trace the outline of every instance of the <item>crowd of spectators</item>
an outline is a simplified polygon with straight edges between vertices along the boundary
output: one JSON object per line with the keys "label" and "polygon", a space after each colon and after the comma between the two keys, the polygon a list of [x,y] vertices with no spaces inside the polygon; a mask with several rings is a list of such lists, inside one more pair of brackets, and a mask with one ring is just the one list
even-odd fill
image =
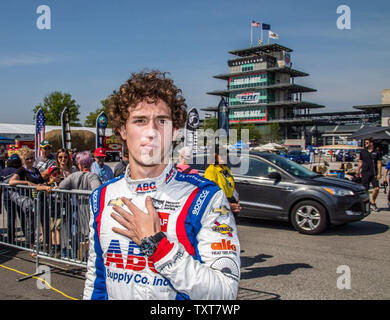
{"label": "crowd of spectators", "polygon": [[[8,158],[6,167],[0,170],[0,182],[7,183],[10,187],[25,186],[15,192],[16,188],[3,189],[3,203],[8,215],[8,241],[13,243],[15,239],[16,216],[17,216],[24,235],[26,245],[34,249],[36,225],[35,215],[36,201],[39,198],[41,204],[40,209],[40,234],[39,243],[49,249],[49,254],[57,258],[65,255],[63,249],[68,247],[68,239],[64,239],[64,234],[69,238],[77,230],[77,243],[71,245],[73,258],[75,252],[83,243],[86,253],[88,245],[89,223],[89,197],[76,197],[74,193],[68,194],[69,198],[60,197],[54,190],[87,190],[92,191],[113,178],[124,174],[129,163],[128,150],[124,147],[121,160],[113,170],[105,163],[106,152],[104,148],[96,148],[93,155],[88,151],[72,152],[62,148],[53,153],[51,143],[45,139],[40,146],[42,152],[40,157],[35,158],[35,152],[28,148],[21,148],[17,154],[13,154]],[[228,167],[221,162],[216,162],[207,169],[205,174],[211,180],[216,182],[225,192],[234,213],[240,212],[239,200],[234,198],[236,193],[233,177]],[[190,174],[200,174],[188,164],[192,155],[192,149],[185,147],[180,150],[178,160],[175,166],[178,171]],[[208,174],[212,171],[212,175]]]}
{"label": "crowd of spectators", "polygon": [[[72,221],[73,226],[67,220],[65,225],[62,213],[64,209],[60,207],[55,209],[59,205],[66,206],[65,201],[60,201],[53,190],[93,190],[114,177],[114,173],[110,167],[104,163],[106,152],[103,148],[97,148],[93,155],[88,151],[75,152],[75,150],[69,151],[62,148],[53,153],[51,143],[47,140],[43,140],[40,146],[42,151],[40,157],[36,158],[34,150],[24,147],[9,157],[4,156],[4,162],[0,168],[0,182],[7,184],[11,187],[24,186],[32,187],[27,189],[21,188],[17,191],[13,188],[3,189],[3,203],[8,215],[8,241],[12,243],[15,241],[15,222],[18,217],[26,243],[30,248],[34,248],[35,234],[34,203],[37,199],[38,194],[45,195],[39,198],[47,204],[43,207],[40,223],[41,234],[46,234],[40,238],[40,243],[51,248],[50,256],[61,257],[61,247],[67,246],[62,241],[61,227],[66,229],[67,233],[72,233],[71,228],[76,225],[81,241],[86,241],[89,230],[89,197],[77,198],[73,195],[68,199],[72,204],[67,207],[76,222]],[[121,161],[115,169],[115,176],[122,174],[125,170],[128,163],[127,155],[123,155]]]}

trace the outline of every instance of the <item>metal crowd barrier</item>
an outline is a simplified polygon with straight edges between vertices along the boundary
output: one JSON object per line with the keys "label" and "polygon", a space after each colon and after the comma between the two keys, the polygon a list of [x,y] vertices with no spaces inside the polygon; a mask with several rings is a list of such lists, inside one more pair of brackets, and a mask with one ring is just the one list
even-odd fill
{"label": "metal crowd barrier", "polygon": [[91,191],[54,189],[49,193],[42,191],[37,191],[35,187],[23,186],[11,186],[0,182],[0,198],[1,202],[0,219],[0,244],[31,252],[36,259],[36,263],[38,268],[40,258],[51,260],[81,267],[85,267],[87,263],[90,208],[89,201]]}

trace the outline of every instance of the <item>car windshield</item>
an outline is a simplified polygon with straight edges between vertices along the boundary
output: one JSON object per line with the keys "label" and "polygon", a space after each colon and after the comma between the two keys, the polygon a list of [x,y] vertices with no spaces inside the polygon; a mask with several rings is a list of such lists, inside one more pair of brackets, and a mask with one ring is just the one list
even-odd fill
{"label": "car windshield", "polygon": [[318,176],[318,174],[313,172],[310,170],[290,160],[280,156],[273,154],[261,154],[261,158],[262,157],[278,166],[292,175],[301,178],[311,178],[317,176]]}

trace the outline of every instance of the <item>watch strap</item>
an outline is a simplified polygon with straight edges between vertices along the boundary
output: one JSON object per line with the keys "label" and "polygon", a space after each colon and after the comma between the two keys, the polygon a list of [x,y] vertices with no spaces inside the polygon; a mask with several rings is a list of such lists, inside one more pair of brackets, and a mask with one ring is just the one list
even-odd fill
{"label": "watch strap", "polygon": [[165,237],[167,236],[161,231],[156,234],[150,237],[156,244],[156,246],[158,245],[161,240]]}

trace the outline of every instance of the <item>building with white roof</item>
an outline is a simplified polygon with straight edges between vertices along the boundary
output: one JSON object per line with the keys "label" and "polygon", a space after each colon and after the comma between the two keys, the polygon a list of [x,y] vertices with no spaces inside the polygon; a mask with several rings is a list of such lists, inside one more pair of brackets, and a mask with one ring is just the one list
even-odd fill
{"label": "building with white roof", "polygon": [[[0,136],[12,139],[18,138],[19,140],[28,141],[35,141],[35,125],[31,124],[18,124],[0,123]],[[71,130],[86,130],[96,134],[96,128],[90,127],[71,127]],[[47,133],[53,130],[61,130],[61,126],[49,126],[49,125],[45,127],[45,132]],[[106,130],[106,136],[112,136],[112,129],[108,128]]]}

